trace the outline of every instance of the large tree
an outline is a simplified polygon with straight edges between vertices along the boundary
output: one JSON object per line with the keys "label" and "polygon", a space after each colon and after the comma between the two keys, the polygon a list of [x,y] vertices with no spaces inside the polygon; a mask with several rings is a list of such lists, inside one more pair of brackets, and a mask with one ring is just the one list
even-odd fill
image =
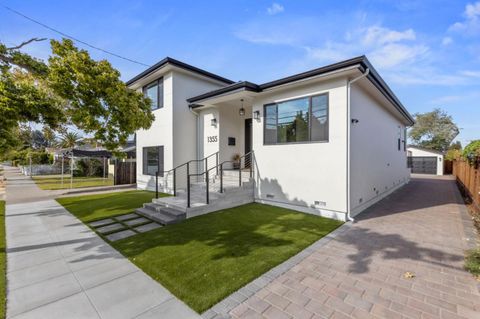
{"label": "large tree", "polygon": [[418,113],[414,115],[416,123],[409,131],[409,136],[413,144],[419,146],[444,152],[447,151],[454,138],[458,135],[459,131],[458,127],[453,121],[452,117],[445,112],[437,108],[430,112],[424,113]]}
{"label": "large tree", "polygon": [[23,46],[43,39],[32,39],[12,48],[0,43],[0,153],[16,145],[16,134],[21,124],[31,122],[40,124],[55,130],[64,125],[73,125],[97,139],[110,150],[117,150],[120,145],[125,144],[128,136],[137,130],[149,128],[155,118],[150,109],[151,101],[139,93],[129,89],[120,79],[120,73],[106,60],[96,61],[91,58],[87,51],[76,48],[72,41],[65,39],[61,41],[51,40],[52,54],[47,64],[20,51]]}

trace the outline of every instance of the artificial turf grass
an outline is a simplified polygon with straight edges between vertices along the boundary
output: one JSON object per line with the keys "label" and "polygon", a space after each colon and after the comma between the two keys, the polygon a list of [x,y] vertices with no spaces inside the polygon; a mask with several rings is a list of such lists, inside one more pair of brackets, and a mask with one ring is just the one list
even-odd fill
{"label": "artificial turf grass", "polygon": [[158,281],[197,312],[201,313],[262,274],[304,249],[342,224],[342,222],[272,206],[257,204],[248,204],[239,207],[228,209],[189,219],[179,224],[172,225],[114,242],[113,246],[153,278]]}
{"label": "artificial turf grass", "polygon": [[0,201],[0,318],[5,318],[6,293],[6,252],[5,229],[5,201]]}
{"label": "artificial turf grass", "polygon": [[109,177],[105,179],[101,177],[74,177],[71,185],[70,182],[70,176],[65,176],[63,180],[63,185],[61,177],[36,176],[32,177],[34,181],[41,190],[46,190],[68,189],[72,186],[72,188],[92,187],[105,186],[114,186],[113,177]]}
{"label": "artificial turf grass", "polygon": [[[97,220],[120,215],[132,212],[137,208],[142,207],[144,203],[151,202],[155,196],[155,192],[143,191],[134,190],[136,191],[114,192],[104,194],[86,195],[71,197],[56,198],[56,200],[69,211],[83,222],[91,222]],[[159,193],[160,197],[170,196],[167,194]]]}

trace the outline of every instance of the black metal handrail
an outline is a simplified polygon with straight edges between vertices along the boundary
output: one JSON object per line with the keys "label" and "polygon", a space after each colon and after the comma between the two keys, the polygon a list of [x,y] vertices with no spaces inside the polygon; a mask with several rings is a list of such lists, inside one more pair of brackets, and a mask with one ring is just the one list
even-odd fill
{"label": "black metal handrail", "polygon": [[202,159],[194,159],[179,165],[167,171],[160,171],[162,172],[157,171],[155,174],[155,183],[156,187],[155,189],[156,195],[155,195],[158,200],[158,181],[159,173],[163,173],[163,176],[167,175],[173,172],[173,196],[176,196],[177,192],[176,185],[176,173],[178,169],[184,166],[188,167],[187,168],[187,188],[189,188],[189,180],[188,176],[191,175],[190,172],[190,163],[196,162],[200,162],[205,161],[205,169],[209,168],[208,167],[208,159],[213,156],[217,157],[216,158],[216,165],[218,165],[219,156],[219,152],[218,151],[214,153],[213,153]]}
{"label": "black metal handrail", "polygon": [[223,193],[223,166],[228,163],[239,163],[239,187],[243,186],[242,185],[242,170],[241,163],[243,158],[247,159],[247,155],[250,160],[249,171],[250,179],[253,175],[253,168],[252,159],[254,155],[254,151],[250,151],[252,152],[247,153],[242,156],[236,161],[230,160],[232,161],[225,161],[219,164],[218,163],[218,155],[217,158],[217,165],[208,169],[207,166],[204,172],[193,174],[189,174],[187,177],[187,207],[189,208],[191,203],[190,180],[190,176],[201,176],[205,175],[206,189],[206,204],[209,204],[209,175],[211,170],[216,169],[217,175],[220,169],[220,193]]}

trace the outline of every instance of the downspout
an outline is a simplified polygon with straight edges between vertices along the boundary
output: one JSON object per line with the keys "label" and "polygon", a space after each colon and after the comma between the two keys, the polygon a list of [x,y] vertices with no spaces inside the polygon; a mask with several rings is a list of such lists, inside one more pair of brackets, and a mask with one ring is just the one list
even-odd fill
{"label": "downspout", "polygon": [[196,159],[199,159],[200,157],[200,148],[199,144],[200,128],[200,122],[199,124],[200,119],[199,114],[193,110],[194,109],[190,106],[189,105],[189,109],[192,114],[196,117]]}
{"label": "downspout", "polygon": [[351,162],[350,164],[351,156],[350,151],[351,121],[351,117],[350,113],[351,109],[351,85],[357,81],[365,77],[370,73],[370,69],[368,67],[363,74],[351,80],[347,80],[347,151],[347,186],[346,184],[347,192],[347,203],[346,201],[347,219],[349,221],[354,221],[354,219],[351,215],[350,206],[351,189],[350,184],[350,168]]}

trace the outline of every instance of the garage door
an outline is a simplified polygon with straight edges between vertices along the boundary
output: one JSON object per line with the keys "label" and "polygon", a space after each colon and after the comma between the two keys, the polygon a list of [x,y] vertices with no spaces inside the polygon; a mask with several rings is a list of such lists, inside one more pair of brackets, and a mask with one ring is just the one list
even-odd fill
{"label": "garage door", "polygon": [[437,172],[437,157],[408,157],[409,165],[409,166],[412,170],[412,173],[423,174],[436,174]]}

